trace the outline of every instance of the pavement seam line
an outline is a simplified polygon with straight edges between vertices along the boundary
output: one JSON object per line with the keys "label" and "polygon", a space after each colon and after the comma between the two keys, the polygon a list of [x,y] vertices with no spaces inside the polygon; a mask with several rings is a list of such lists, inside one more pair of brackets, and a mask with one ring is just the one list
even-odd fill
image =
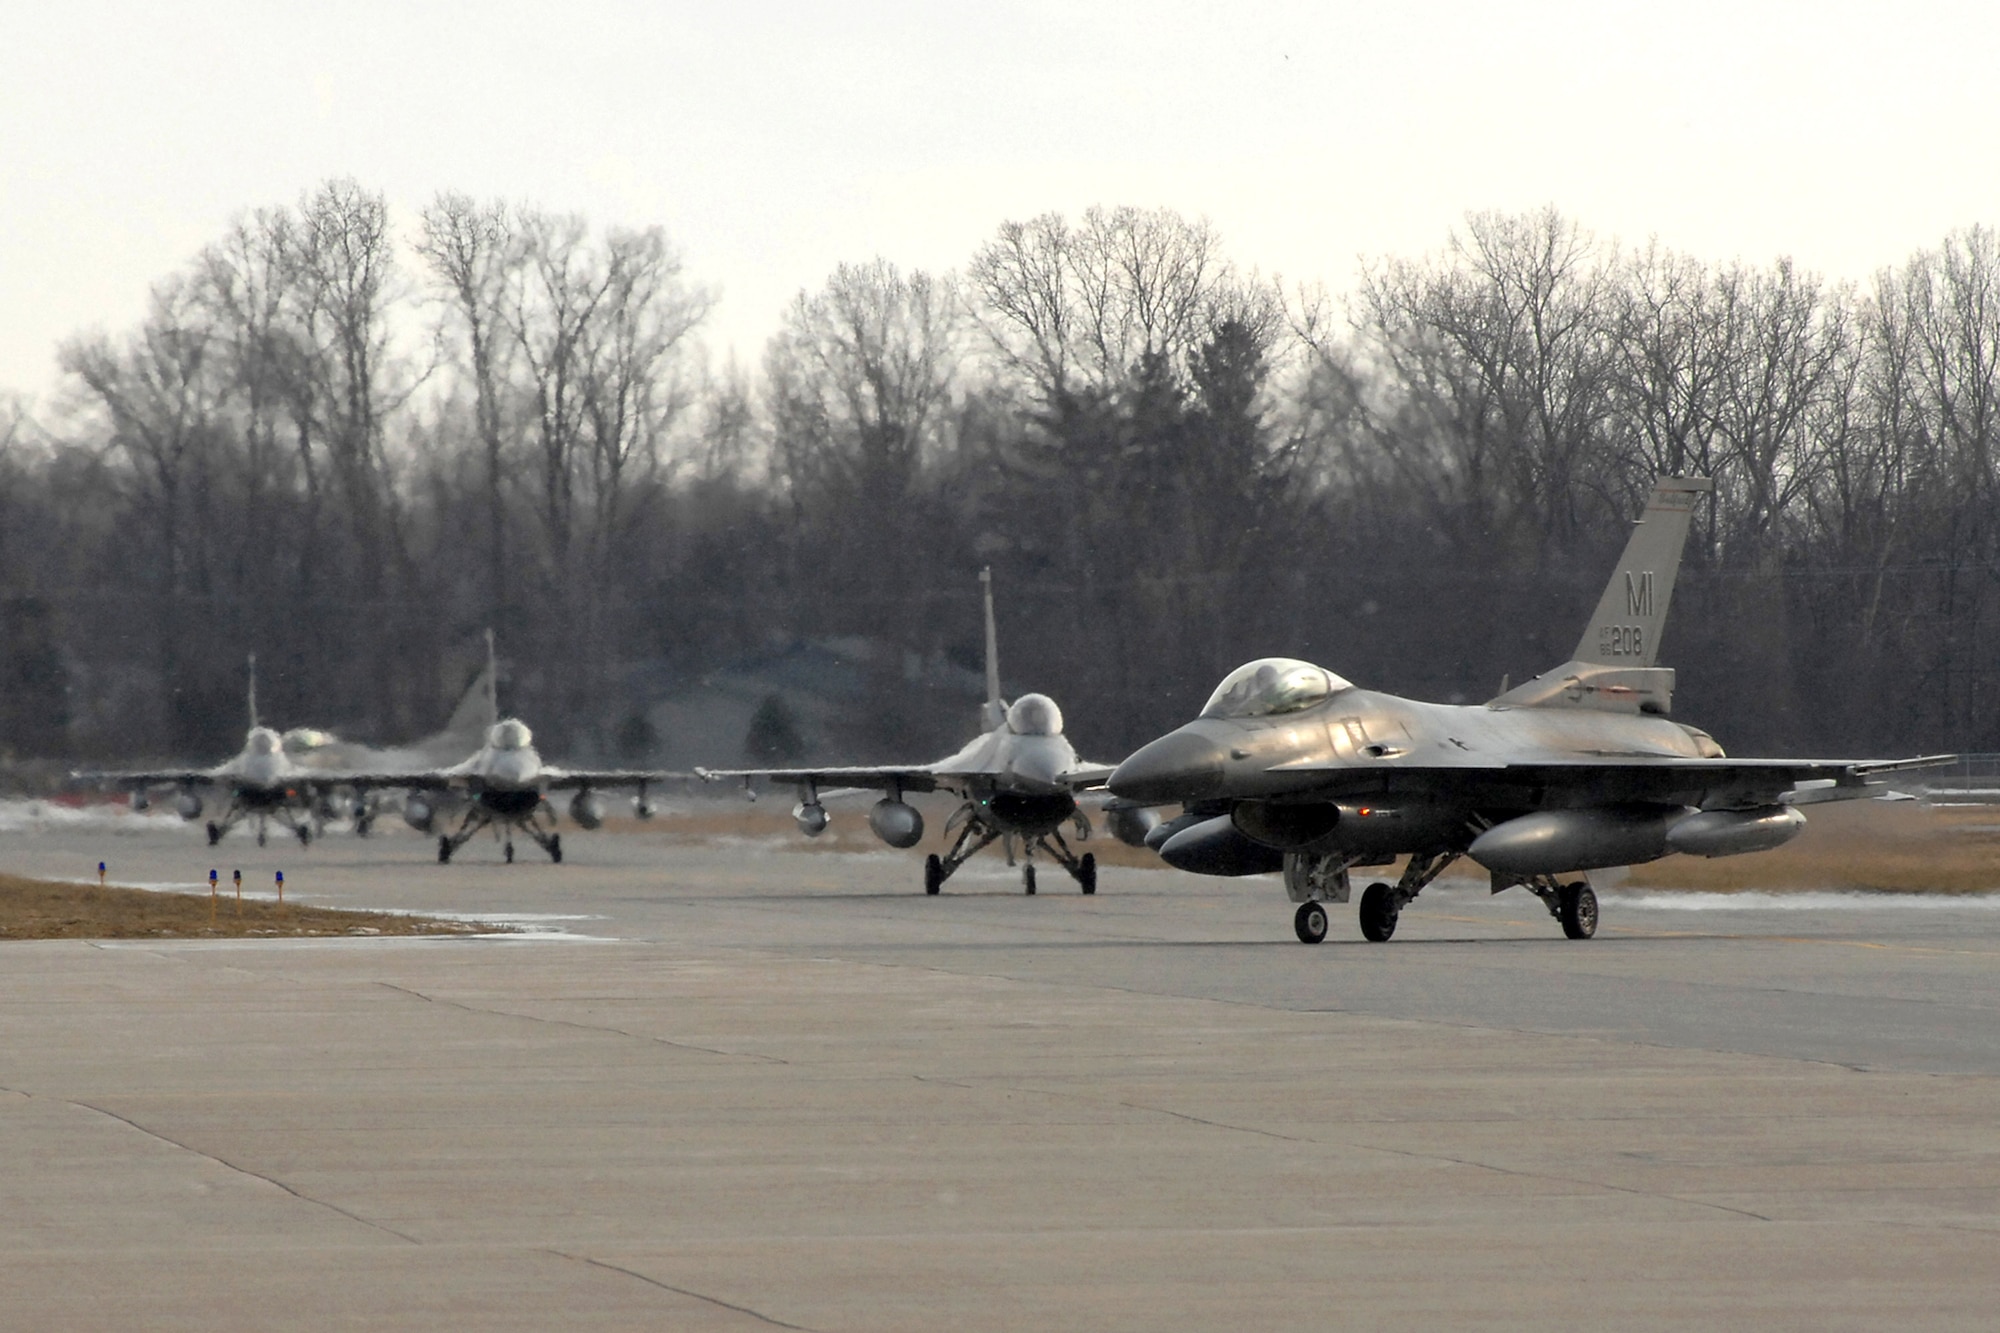
{"label": "pavement seam line", "polygon": [[545,1249],[543,1252],[559,1258],[617,1273],[666,1291],[694,1299],[753,1318],[771,1326],[808,1333],[813,1330],[768,1316],[757,1310],[662,1281],[631,1269],[585,1255],[577,1255],[554,1249]]}
{"label": "pavement seam line", "polygon": [[1427,1161],[1443,1162],[1523,1179],[1551,1181],[1710,1209],[1762,1222],[1775,1222],[1773,1218],[1743,1209],[1673,1194],[1546,1172],[1524,1170],[1443,1154],[1391,1147],[1354,1140],[1348,1145],[1364,1150]]}
{"label": "pavement seam line", "polygon": [[[1144,1113],[1158,1114],[1208,1127],[1328,1148],[1348,1147],[1424,1160],[1441,1161],[1474,1169],[1481,1169],[1518,1178],[1547,1180],[1703,1207],[1766,1222],[1774,1219],[1742,1209],[1686,1197],[1593,1180],[1499,1166],[1470,1159],[1380,1146],[1358,1140],[1336,1141],[1290,1136],[1259,1128],[1215,1121],[1174,1110],[1120,1099],[1114,1104]],[[1091,1102],[1099,1100],[1073,1092],[1016,1085],[1020,1089],[1054,1097]]]}
{"label": "pavement seam line", "polygon": [[419,1240],[386,1225],[361,1216],[328,1201],[311,1196],[276,1178],[251,1169],[179,1141],[117,1113],[90,1103],[71,1100],[67,1104],[111,1119],[156,1140],[180,1150],[213,1162],[229,1170],[270,1185],[303,1202],[329,1210],[349,1220],[392,1236],[408,1244],[421,1245]]}
{"label": "pavement seam line", "polygon": [[613,1027],[484,1007],[435,996],[395,983],[377,980],[377,985],[430,1003],[458,1009],[465,1012],[618,1036],[633,1040],[680,1050],[712,1054],[726,1058],[738,1058],[776,1065],[790,1065],[790,1061],[762,1053],[725,1050],[638,1033]]}

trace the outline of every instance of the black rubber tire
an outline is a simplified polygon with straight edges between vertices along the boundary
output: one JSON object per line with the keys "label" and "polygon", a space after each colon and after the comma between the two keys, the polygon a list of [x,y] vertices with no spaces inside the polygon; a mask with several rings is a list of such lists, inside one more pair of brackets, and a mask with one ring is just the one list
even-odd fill
{"label": "black rubber tire", "polygon": [[940,892],[944,878],[941,859],[937,854],[929,854],[926,859],[924,867],[924,889],[927,896],[937,896]]}
{"label": "black rubber tire", "polygon": [[1082,895],[1094,895],[1097,887],[1097,864],[1094,853],[1086,853],[1081,857],[1077,877]]}
{"label": "black rubber tire", "polygon": [[453,851],[450,839],[447,835],[440,835],[438,846],[438,863],[443,864],[449,863]]}
{"label": "black rubber tire", "polygon": [[1593,938],[1598,925],[1598,904],[1594,892],[1587,883],[1577,882],[1562,887],[1559,891],[1559,917],[1565,936],[1573,940]]}
{"label": "black rubber tire", "polygon": [[1023,877],[1024,893],[1030,897],[1037,893],[1036,870],[1032,864],[1023,866]]}
{"label": "black rubber tire", "polygon": [[260,828],[257,834],[257,844],[260,848],[267,846],[267,830]]}
{"label": "black rubber tire", "polygon": [[1301,943],[1316,944],[1323,942],[1328,931],[1328,918],[1324,905],[1317,901],[1310,901],[1300,905],[1295,915],[1295,932]]}
{"label": "black rubber tire", "polygon": [[1360,901],[1358,915],[1361,932],[1368,941],[1380,943],[1390,940],[1396,929],[1399,914],[1393,906],[1393,891],[1387,883],[1376,882],[1365,890]]}
{"label": "black rubber tire", "polygon": [[309,846],[311,841],[311,832],[309,827],[301,826],[297,831],[301,846]]}
{"label": "black rubber tire", "polygon": [[214,846],[219,843],[221,836],[221,831],[217,824],[212,821],[206,827],[208,845]]}
{"label": "black rubber tire", "polygon": [[553,863],[560,864],[563,859],[563,855],[560,835],[551,835],[549,853]]}
{"label": "black rubber tire", "polygon": [[512,864],[515,858],[515,850],[511,840],[505,843],[503,853],[505,863]]}

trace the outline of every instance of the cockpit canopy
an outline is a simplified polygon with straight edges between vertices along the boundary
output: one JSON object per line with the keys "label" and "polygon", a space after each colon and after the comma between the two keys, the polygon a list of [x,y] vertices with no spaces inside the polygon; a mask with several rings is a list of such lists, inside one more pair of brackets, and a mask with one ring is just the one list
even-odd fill
{"label": "cockpit canopy", "polygon": [[489,744],[494,750],[511,751],[527,748],[532,743],[532,734],[527,725],[517,719],[506,719],[493,726],[489,734]]}
{"label": "cockpit canopy", "polygon": [[255,727],[248,733],[247,748],[250,753],[261,755],[269,755],[277,753],[281,747],[281,741],[278,733],[266,727]]}
{"label": "cockpit canopy", "polygon": [[1063,720],[1059,709],[1052,699],[1042,694],[1031,693],[1021,696],[1008,710],[1007,719],[1010,730],[1019,735],[1048,736],[1061,735],[1063,728]]}
{"label": "cockpit canopy", "polygon": [[1350,683],[1312,664],[1293,659],[1269,658],[1246,663],[1228,675],[1214,691],[1200,716],[1214,718],[1246,718],[1292,713],[1315,705],[1339,690],[1351,688]]}

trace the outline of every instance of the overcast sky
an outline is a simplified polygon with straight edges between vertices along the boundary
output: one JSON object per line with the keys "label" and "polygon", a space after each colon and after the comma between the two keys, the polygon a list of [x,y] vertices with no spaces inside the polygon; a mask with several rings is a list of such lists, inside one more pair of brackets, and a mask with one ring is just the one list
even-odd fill
{"label": "overcast sky", "polygon": [[843,262],[881,255],[908,269],[958,266],[1001,220],[1098,204],[1164,205],[1213,220],[1238,264],[1346,288],[1362,257],[1434,249],[1467,210],[1555,205],[1603,234],[1724,259],[1792,255],[1813,268],[1858,279],[1972,222],[2000,223],[2000,22],[1981,4],[1577,3],[1114,3],[1109,0],[988,0],[978,6],[578,0],[555,4],[64,2],[10,5],[0,40],[0,388],[48,393],[56,341],[85,327],[127,327],[143,313],[146,291],[250,207],[289,202],[327,176],[352,175],[409,218],[441,188],[529,202],[611,223],[663,225],[684,250],[690,275],[721,290],[708,341],[754,365],[784,301]]}

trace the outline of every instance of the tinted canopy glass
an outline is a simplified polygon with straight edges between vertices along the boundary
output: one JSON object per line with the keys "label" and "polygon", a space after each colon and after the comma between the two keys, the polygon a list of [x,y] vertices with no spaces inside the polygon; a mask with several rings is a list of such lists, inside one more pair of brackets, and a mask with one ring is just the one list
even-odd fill
{"label": "tinted canopy glass", "polygon": [[1349,688],[1348,682],[1314,665],[1293,659],[1272,658],[1253,661],[1235,670],[1221,682],[1202,711],[1203,717],[1242,718],[1282,714],[1310,707],[1342,689]]}

